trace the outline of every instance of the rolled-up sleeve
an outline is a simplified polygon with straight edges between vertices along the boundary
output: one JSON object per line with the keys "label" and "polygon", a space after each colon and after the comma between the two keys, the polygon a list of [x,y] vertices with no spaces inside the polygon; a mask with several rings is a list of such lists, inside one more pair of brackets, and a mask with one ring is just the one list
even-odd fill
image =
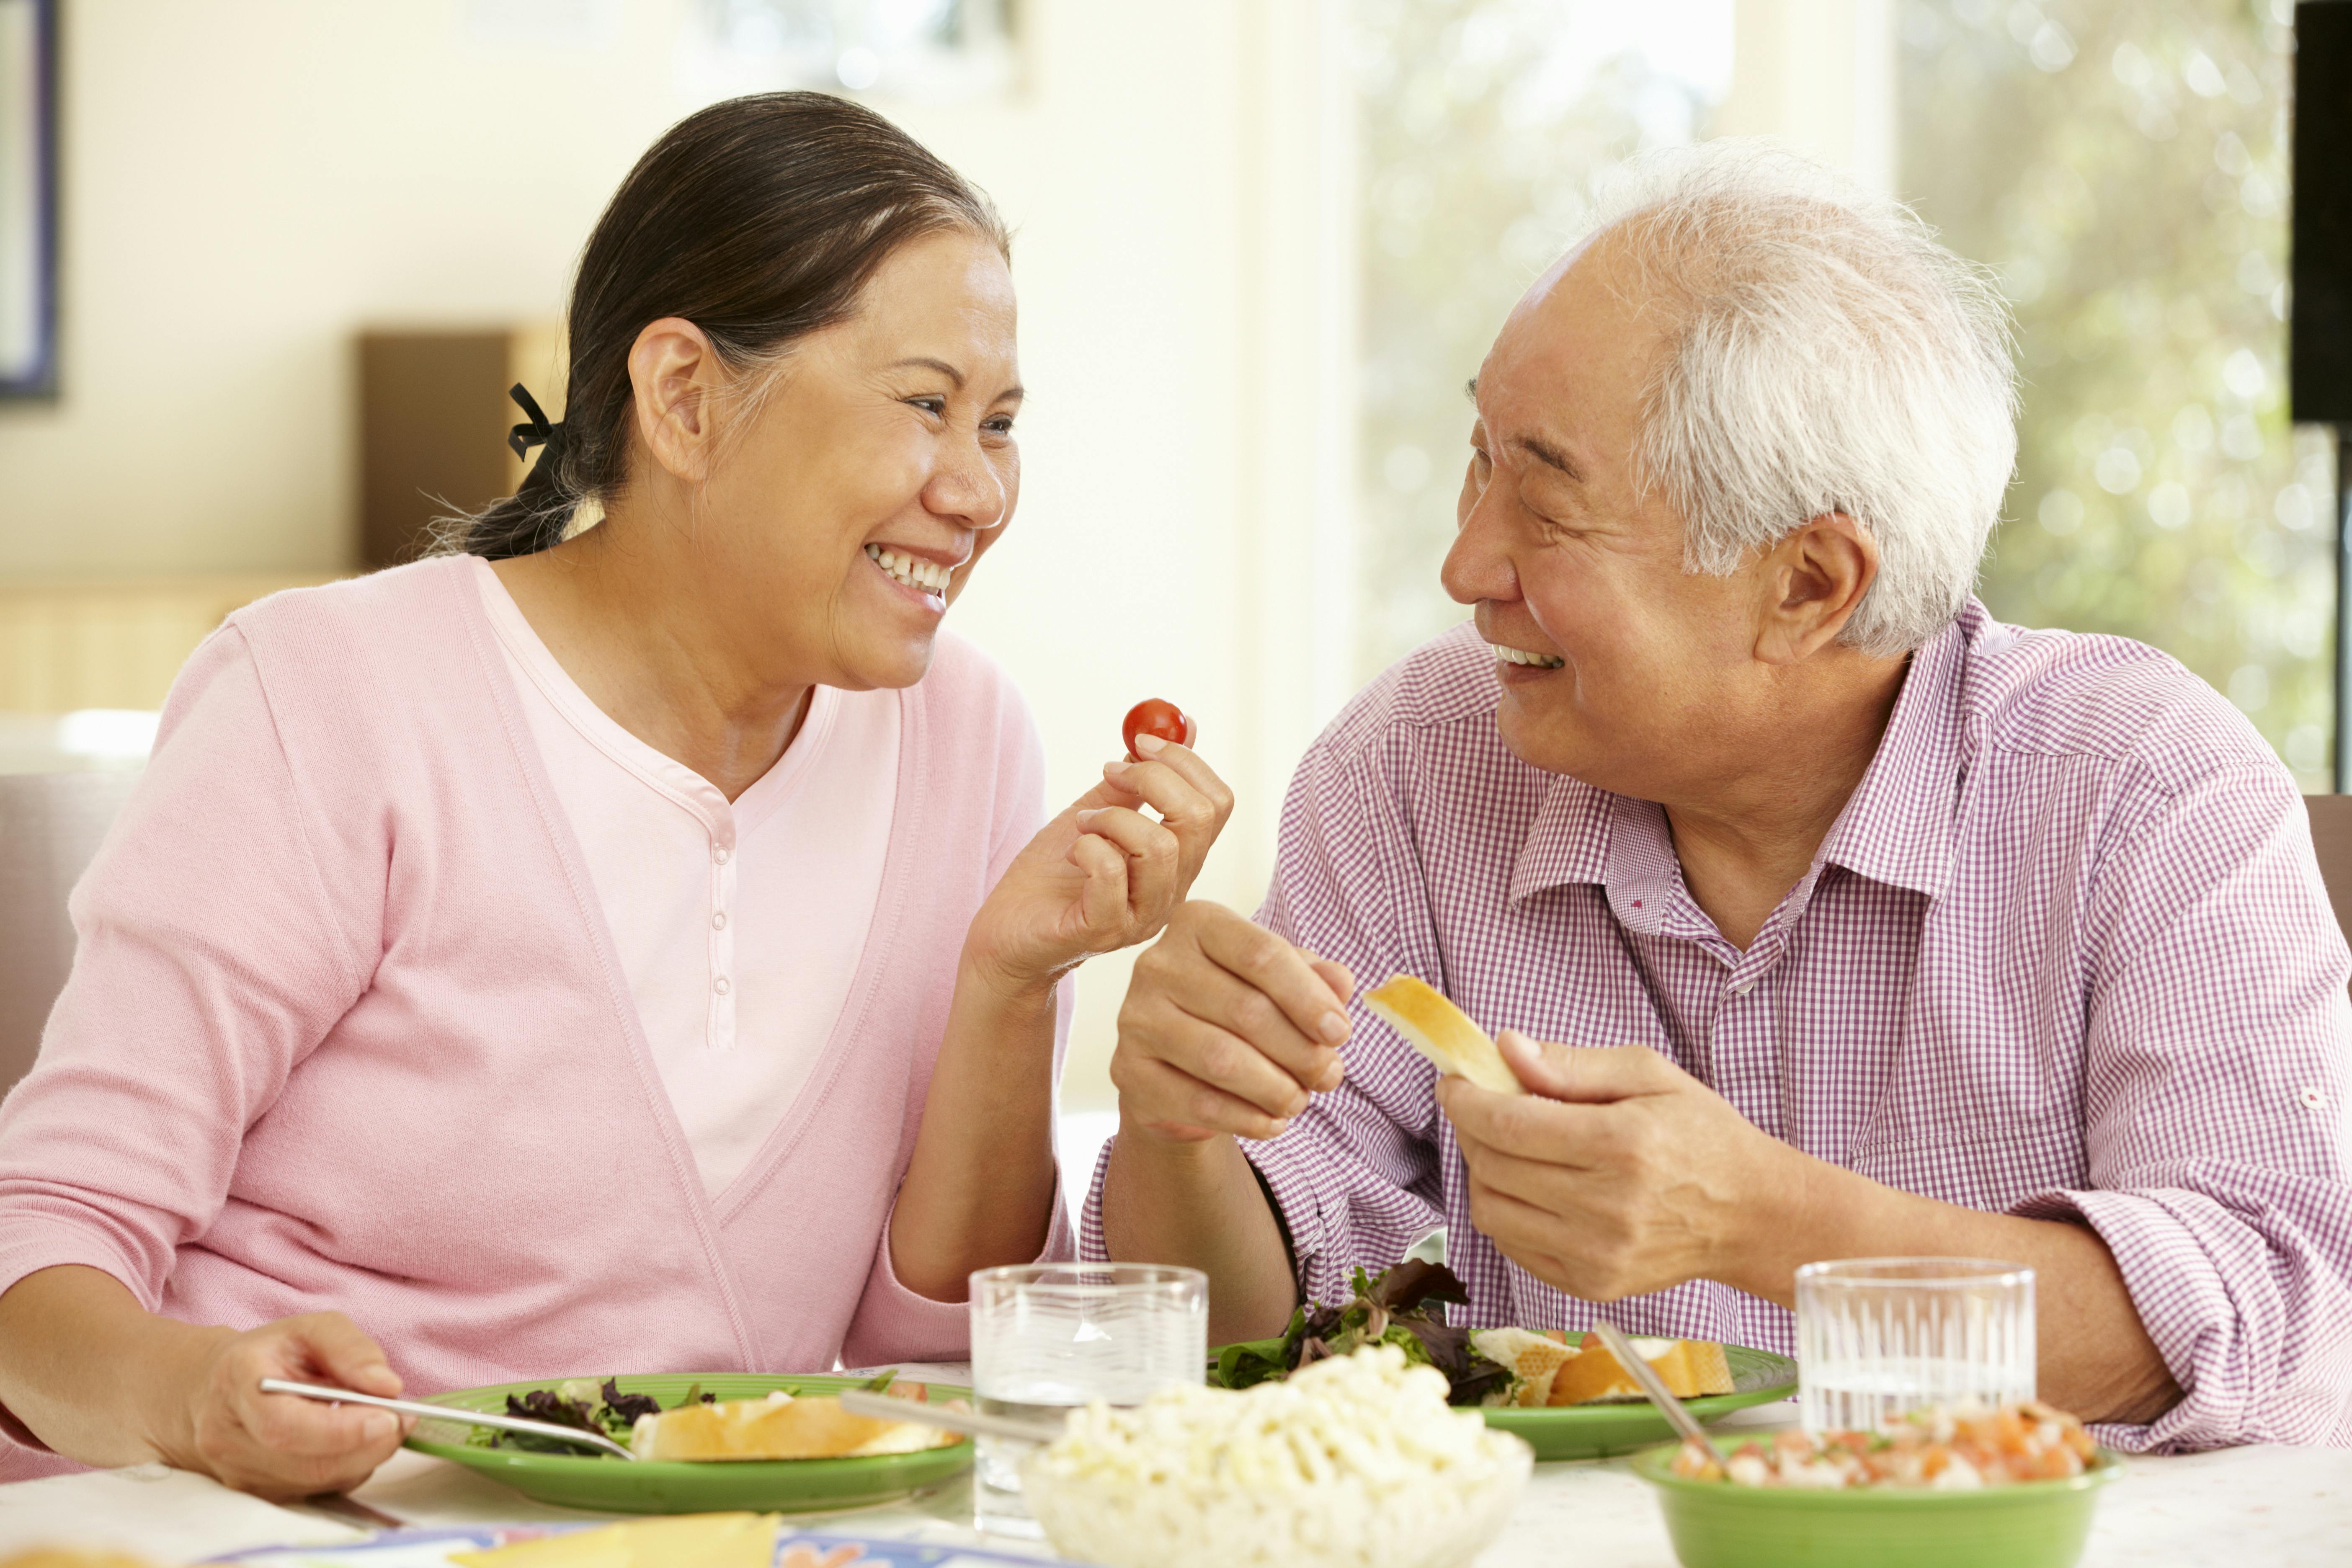
{"label": "rolled-up sleeve", "polygon": [[[1345,1300],[1354,1266],[1384,1267],[1441,1219],[1434,1137],[1433,1071],[1385,1027],[1358,1013],[1356,1032],[1341,1049],[1347,1075],[1340,1089],[1317,1096],[1279,1137],[1240,1145],[1271,1193],[1295,1258],[1300,1289],[1310,1300]],[[1273,884],[1255,921],[1293,943],[1346,965],[1364,984],[1401,971],[1436,975],[1434,934],[1399,916],[1418,878],[1397,800],[1374,773],[1368,746],[1341,749],[1328,733],[1305,756],[1286,798]],[[1081,1256],[1105,1257],[1100,1211],[1106,1146],[1081,1220]]]}
{"label": "rolled-up sleeve", "polygon": [[2151,1425],[2103,1428],[2104,1439],[2133,1451],[2182,1450],[2247,1442],[2342,1442],[2352,1375],[2352,1004],[2346,994],[2352,963],[2320,882],[2302,802],[2279,769],[2222,770],[2153,801],[2099,866],[2088,897],[2091,926],[2104,934],[2094,952],[2083,1088],[2087,1187],[2036,1194],[2013,1211],[2032,1217],[2076,1219],[2095,1228],[2114,1254],[2140,1318],[2185,1396]]}

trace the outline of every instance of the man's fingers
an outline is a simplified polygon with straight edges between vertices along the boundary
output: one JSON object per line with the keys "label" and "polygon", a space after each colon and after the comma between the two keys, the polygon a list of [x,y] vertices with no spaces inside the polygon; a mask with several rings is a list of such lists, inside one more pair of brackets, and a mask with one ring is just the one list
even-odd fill
{"label": "man's fingers", "polygon": [[1511,1154],[1577,1170],[1595,1169],[1608,1163],[1622,1152],[1628,1138],[1624,1126],[1629,1113],[1614,1106],[1563,1102],[1535,1096],[1497,1094],[1450,1075],[1440,1079],[1436,1091],[1440,1105],[1455,1128],[1458,1139]]}
{"label": "man's fingers", "polygon": [[1114,1063],[1114,1075],[1124,1111],[1146,1125],[1185,1134],[1198,1129],[1260,1141],[1275,1138],[1287,1127],[1287,1120],[1270,1115],[1258,1107],[1172,1067],[1165,1060],[1140,1055]]}
{"label": "man's fingers", "polygon": [[1170,1005],[1185,1015],[1245,1041],[1292,1079],[1307,1089],[1318,1089],[1333,1078],[1339,1058],[1336,1047],[1301,1033],[1279,1006],[1265,994],[1221,968],[1208,966],[1180,991],[1169,994]]}
{"label": "man's fingers", "polygon": [[1667,1090],[1685,1077],[1663,1054],[1645,1047],[1583,1047],[1538,1043],[1517,1030],[1505,1029],[1496,1037],[1499,1050],[1518,1079],[1531,1093],[1556,1100],[1601,1104]]}
{"label": "man's fingers", "polygon": [[1202,951],[1222,968],[1268,997],[1306,1037],[1336,1046],[1347,1038],[1350,1029],[1339,997],[1300,952],[1279,936],[1228,910],[1229,919],[1206,921],[1197,933]]}
{"label": "man's fingers", "polygon": [[1215,1025],[1202,1021],[1171,1004],[1164,1007],[1149,1030],[1150,1055],[1197,1080],[1253,1106],[1270,1118],[1286,1120],[1306,1109],[1307,1091],[1297,1079],[1248,1041]]}
{"label": "man's fingers", "polygon": [[1307,952],[1306,956],[1311,968],[1322,979],[1343,1005],[1354,997],[1357,982],[1352,971],[1341,963]]}

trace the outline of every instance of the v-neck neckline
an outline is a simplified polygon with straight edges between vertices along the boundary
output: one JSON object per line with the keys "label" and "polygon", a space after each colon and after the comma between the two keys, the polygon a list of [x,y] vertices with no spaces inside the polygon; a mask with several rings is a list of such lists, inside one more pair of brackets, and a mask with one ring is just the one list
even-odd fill
{"label": "v-neck neckline", "polygon": [[560,715],[597,750],[646,785],[711,826],[731,826],[730,838],[737,843],[767,820],[813,771],[832,736],[842,694],[829,686],[812,686],[800,727],[778,759],[730,803],[718,785],[633,732],[596,704],[554,656],[488,562],[467,556],[474,564],[481,605],[499,640]]}

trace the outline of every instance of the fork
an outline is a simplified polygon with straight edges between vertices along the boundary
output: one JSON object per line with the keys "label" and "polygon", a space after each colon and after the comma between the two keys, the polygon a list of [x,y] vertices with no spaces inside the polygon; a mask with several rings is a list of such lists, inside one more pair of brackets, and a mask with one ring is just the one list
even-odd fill
{"label": "fork", "polygon": [[502,1415],[468,1411],[450,1406],[376,1396],[343,1389],[264,1377],[259,1383],[261,1392],[296,1396],[324,1403],[359,1405],[433,1420],[447,1421],[554,1439],[634,1462],[637,1458],[629,1448],[606,1436],[562,1425]]}

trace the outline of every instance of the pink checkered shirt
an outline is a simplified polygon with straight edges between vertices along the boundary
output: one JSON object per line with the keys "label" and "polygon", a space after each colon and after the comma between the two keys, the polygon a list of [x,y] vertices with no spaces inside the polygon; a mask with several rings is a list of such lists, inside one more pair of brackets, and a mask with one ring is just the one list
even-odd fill
{"label": "pink checkered shirt", "polygon": [[[2187,1397],[2151,1426],[2103,1428],[2108,1441],[2140,1450],[2260,1441],[2352,1444],[2351,957],[2330,911],[2294,784],[2242,716],[2168,657],[2124,639],[2003,626],[1973,604],[1915,658],[1877,755],[1816,858],[1745,952],[1730,945],[1685,890],[1662,810],[1524,763],[1498,738],[1492,656],[1467,626],[1423,647],[1360,694],[1305,757],[1286,804],[1275,883],[1259,921],[1373,980],[1405,971],[1437,984],[1482,1024],[1576,1045],[1645,1044],[1664,1051],[1769,1133],[1889,1185],[1978,1209],[2088,1222],[2115,1252],[2141,1316]],[[1309,1295],[1340,1300],[1351,1265],[1385,1266],[1430,1226],[1445,1224],[1472,1324],[1581,1328],[1592,1310],[1521,1270],[1469,1225],[1465,1170],[1423,1059],[1360,1007],[1344,1085],[1248,1154],[1278,1202]],[[1616,1305],[1628,1331],[1792,1350],[1789,1310],[1705,1279]],[[1100,1257],[1099,1175],[1082,1221],[1086,1255]]]}

